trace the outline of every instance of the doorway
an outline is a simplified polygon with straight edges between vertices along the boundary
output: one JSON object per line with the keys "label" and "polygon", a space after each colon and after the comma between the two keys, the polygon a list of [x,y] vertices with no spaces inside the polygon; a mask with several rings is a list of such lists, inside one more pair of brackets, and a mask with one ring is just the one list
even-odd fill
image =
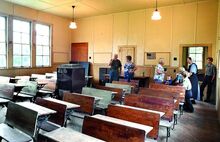
{"label": "doorway", "polygon": [[126,62],[126,56],[130,55],[132,58],[132,62],[136,63],[135,62],[135,53],[136,47],[134,46],[124,45],[126,46],[119,46],[118,50],[119,48],[119,55],[118,53],[119,57],[119,58],[123,66]]}
{"label": "doorway", "polygon": [[71,61],[84,62],[88,62],[88,43],[86,42],[84,43],[72,43],[71,48]]}

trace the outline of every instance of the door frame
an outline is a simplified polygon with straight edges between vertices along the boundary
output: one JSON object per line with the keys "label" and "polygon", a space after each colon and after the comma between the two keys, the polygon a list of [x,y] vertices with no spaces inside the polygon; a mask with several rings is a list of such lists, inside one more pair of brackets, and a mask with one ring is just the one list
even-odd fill
{"label": "door frame", "polygon": [[134,48],[134,57],[132,57],[133,59],[133,63],[136,64],[137,58],[136,60],[137,55],[136,57],[137,50],[137,46],[135,45],[119,45],[118,48],[118,55],[120,53],[120,49],[123,48]]}

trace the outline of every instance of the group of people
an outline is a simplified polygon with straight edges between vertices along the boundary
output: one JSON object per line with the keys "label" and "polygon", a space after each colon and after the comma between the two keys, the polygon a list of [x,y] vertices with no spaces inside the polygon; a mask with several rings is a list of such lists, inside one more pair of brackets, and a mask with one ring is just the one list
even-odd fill
{"label": "group of people", "polygon": [[[109,64],[110,68],[110,73],[109,71],[110,78],[110,82],[114,81],[118,81],[119,79],[119,75],[120,75],[122,70],[122,66],[121,62],[118,58],[118,56],[119,55],[115,54],[113,59],[111,59]],[[132,57],[130,56],[126,56],[126,62],[124,66],[124,78],[129,82],[133,79],[135,70],[136,70],[135,64],[132,61]]]}
{"label": "group of people", "polygon": [[164,83],[170,85],[177,84],[181,85],[186,89],[185,96],[185,101],[184,108],[186,111],[193,112],[194,110],[193,105],[191,105],[196,103],[195,99],[196,100],[200,100],[203,101],[203,97],[204,97],[203,93],[206,86],[208,85],[207,92],[207,96],[205,102],[210,102],[210,99],[212,91],[212,87],[215,80],[216,74],[216,67],[212,64],[213,60],[212,56],[207,58],[207,63],[205,67],[205,76],[201,86],[199,86],[198,75],[197,77],[198,72],[198,68],[196,64],[194,63],[193,62],[191,57],[187,57],[187,62],[189,66],[187,72],[184,67],[180,67],[175,79],[173,81],[171,77],[172,76],[167,75],[167,80],[164,81],[165,74],[166,72],[163,67],[164,63],[162,59],[160,59],[158,64],[155,68],[155,70],[154,79],[155,83]]}
{"label": "group of people", "polygon": [[[200,87],[199,85],[198,78],[197,73],[198,75],[198,69],[197,65],[193,62],[191,57],[188,57],[187,60],[188,66],[189,64],[187,71],[184,67],[180,67],[175,79],[173,81],[171,77],[172,76],[167,75],[167,80],[165,80],[165,77],[166,71],[163,66],[164,66],[164,62],[163,59],[159,59],[159,63],[156,65],[153,79],[154,79],[155,84],[156,83],[171,85],[175,84],[176,85],[182,85],[185,89],[186,90],[185,95],[185,101],[184,108],[186,111],[193,112],[194,110],[193,105],[191,105],[196,103],[195,99],[196,100],[200,100],[203,101],[203,96],[204,88],[208,85],[206,102],[210,102],[210,99],[212,91],[212,85],[215,80],[216,74],[216,67],[212,64],[213,60],[212,56],[207,58],[207,63],[205,67],[205,77]],[[109,64],[110,68],[110,82],[119,80],[119,74],[120,76],[122,70],[122,66],[121,62],[118,58],[118,54],[115,54],[113,59],[111,59]],[[132,61],[132,57],[130,56],[126,56],[126,62],[124,66],[124,78],[129,82],[133,79],[135,70],[136,70],[135,64]]]}

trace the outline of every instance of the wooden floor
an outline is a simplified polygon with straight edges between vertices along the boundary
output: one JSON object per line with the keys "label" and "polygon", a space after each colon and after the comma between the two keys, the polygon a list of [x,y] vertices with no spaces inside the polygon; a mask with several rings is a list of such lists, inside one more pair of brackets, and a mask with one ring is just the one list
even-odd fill
{"label": "wooden floor", "polygon": [[[188,142],[220,142],[220,126],[218,122],[217,116],[217,112],[215,110],[215,106],[204,102],[198,102],[196,103],[198,104],[194,105],[195,111],[194,113],[184,113],[184,115],[179,119],[178,120],[178,124],[175,128],[175,129],[171,131],[171,137],[169,138],[169,142],[183,142],[181,141]],[[165,141],[165,139],[166,131],[161,129],[160,134],[159,141]]]}

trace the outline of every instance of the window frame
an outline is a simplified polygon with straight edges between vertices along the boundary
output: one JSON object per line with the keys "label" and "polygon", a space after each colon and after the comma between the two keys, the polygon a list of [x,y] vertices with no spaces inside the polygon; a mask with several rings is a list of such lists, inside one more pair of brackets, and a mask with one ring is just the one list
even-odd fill
{"label": "window frame", "polygon": [[[35,21],[34,24],[34,30],[35,44],[34,42],[35,46],[35,50],[36,48],[35,53],[35,67],[38,68],[45,68],[52,67],[52,33],[53,25],[48,23],[37,21]],[[42,65],[37,65],[37,60],[36,62],[37,58],[37,42],[36,44],[37,40],[37,35],[36,26],[37,24],[49,26],[49,64],[48,66]],[[45,55],[41,55],[42,57]]]}
{"label": "window frame", "polygon": [[[32,68],[33,66],[32,62],[33,58],[32,59],[33,55],[32,57],[33,52],[32,54],[33,48],[33,21],[29,19],[25,18],[18,17],[16,16],[12,16],[11,23],[12,28],[11,32],[12,46],[12,68],[23,68],[21,69],[26,68]],[[29,32],[30,40],[30,56],[29,54],[30,58],[30,66],[21,66],[23,65],[19,66],[14,66],[14,51],[13,53],[14,47],[14,41],[13,37],[14,35],[14,31],[13,24],[14,24],[13,20],[17,20],[27,22],[30,24],[30,32],[29,30],[30,34]],[[22,52],[20,56],[22,57]],[[23,45],[21,42],[20,45]],[[24,54],[23,56],[25,56]]]}
{"label": "window frame", "polygon": [[[8,19],[8,15],[0,13],[0,16],[5,18],[5,47],[6,47],[5,51],[6,65],[5,67],[0,67],[0,69],[7,69],[8,67],[8,40],[9,42],[8,37],[8,31],[9,33],[8,28],[8,22],[9,24]],[[1,55],[3,55],[2,53]]]}
{"label": "window frame", "polygon": [[[205,61],[204,62],[205,56],[205,47],[203,46],[190,46],[189,48],[188,46],[188,51],[187,50],[188,54],[187,52],[188,55],[186,56],[191,57],[190,54],[194,54],[195,56],[199,54],[203,55],[202,56],[202,62],[201,60],[202,64],[202,68],[198,68],[198,70],[203,70],[204,69],[204,65]],[[195,50],[195,52],[194,53],[190,53],[189,50],[190,52],[190,48],[198,48],[202,48],[202,53],[200,53],[196,52],[196,49]],[[195,60],[193,62],[197,63],[196,60],[197,62],[196,58],[192,60]]]}

